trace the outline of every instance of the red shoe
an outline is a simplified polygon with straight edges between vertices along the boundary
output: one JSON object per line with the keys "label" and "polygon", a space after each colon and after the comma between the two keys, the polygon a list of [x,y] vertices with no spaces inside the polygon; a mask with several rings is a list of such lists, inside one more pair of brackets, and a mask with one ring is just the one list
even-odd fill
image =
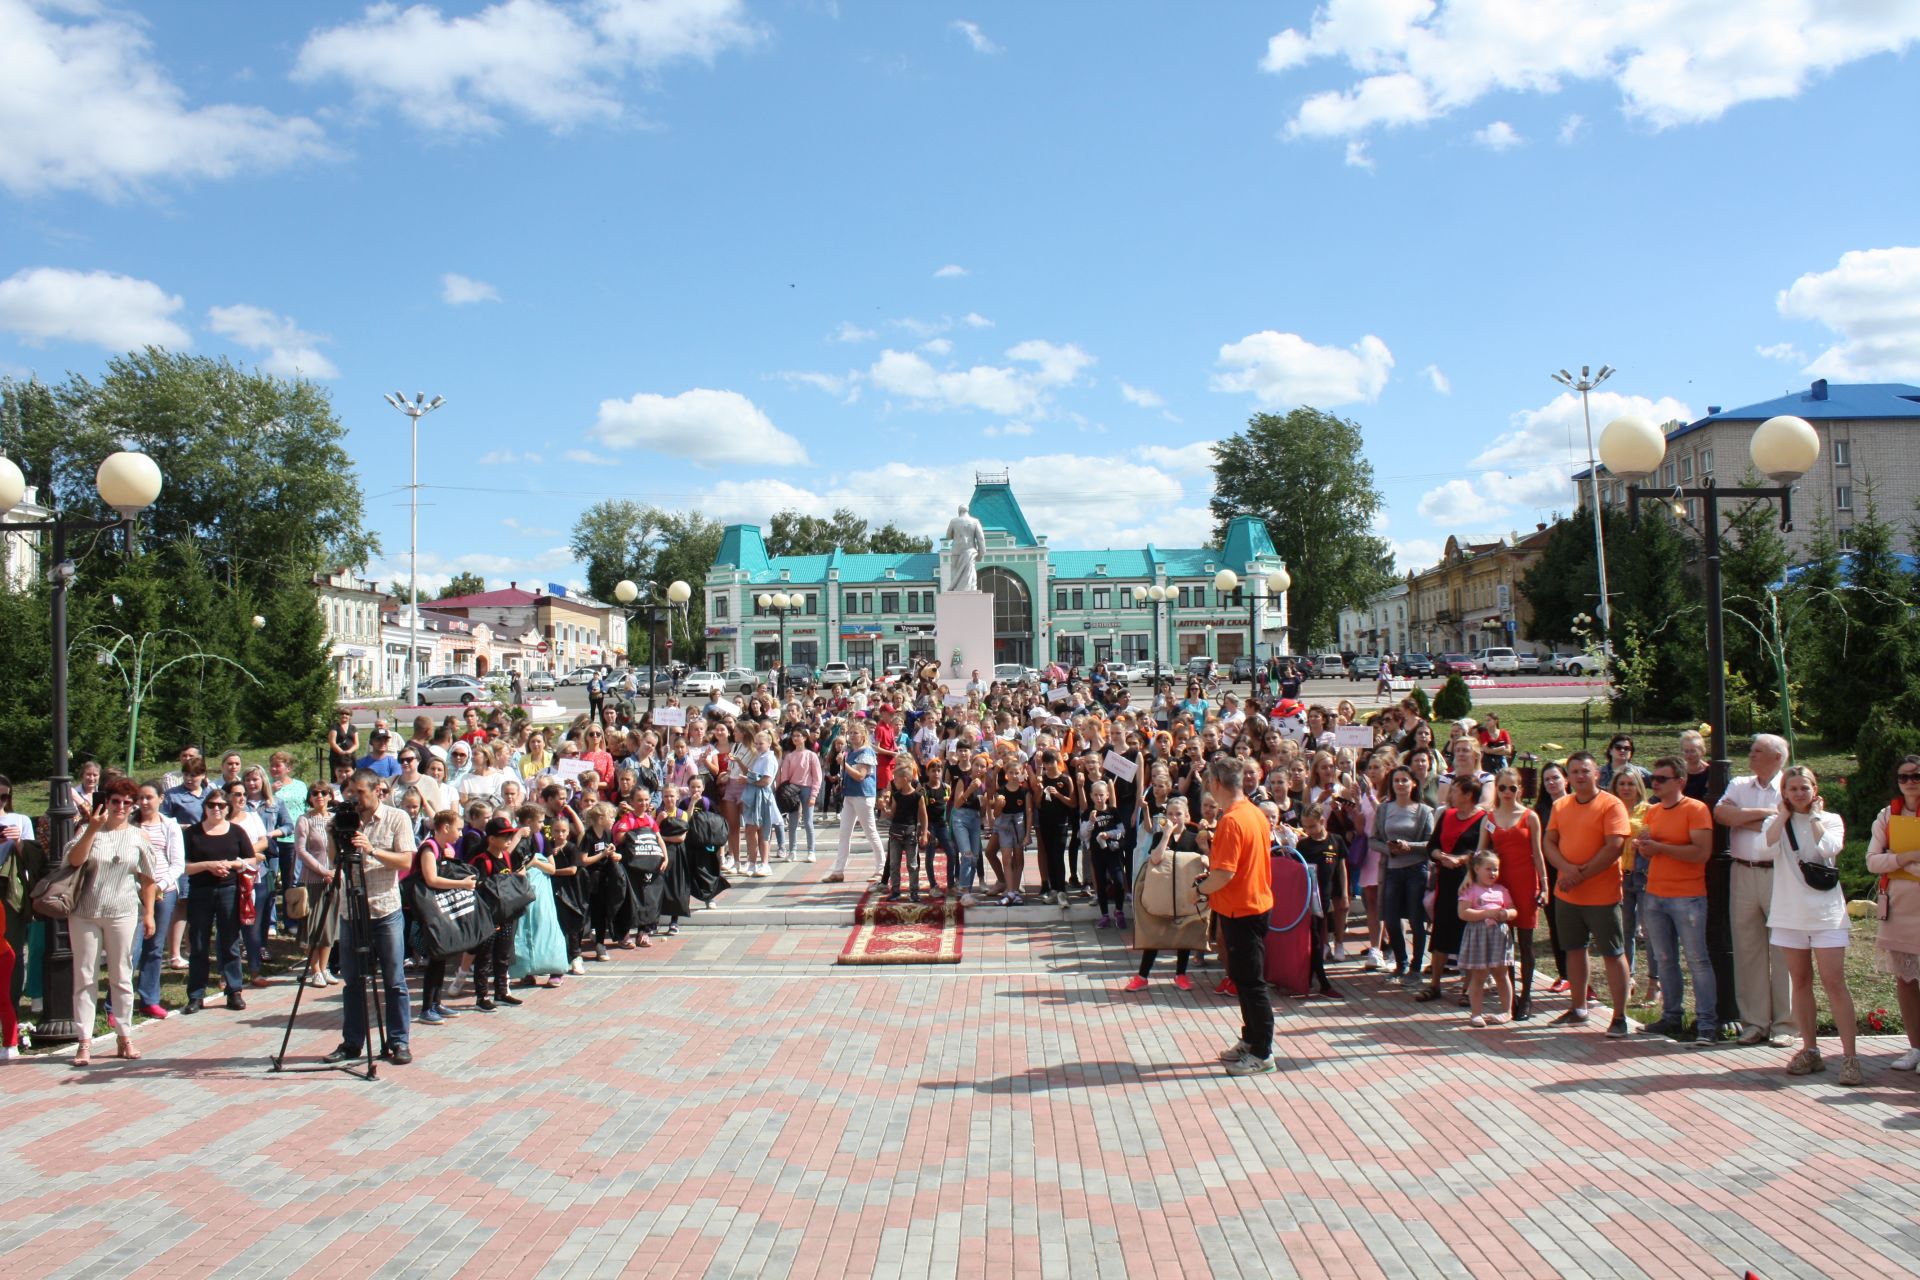
{"label": "red shoe", "polygon": [[1238,996],[1237,986],[1231,978],[1225,978],[1215,989],[1215,994],[1225,996]]}
{"label": "red shoe", "polygon": [[1549,994],[1555,994],[1562,993],[1568,990],[1569,984],[1565,978],[1558,978],[1551,983],[1548,989]]}
{"label": "red shoe", "polygon": [[1193,984],[1189,976],[1185,974],[1177,974],[1174,979],[1174,985],[1179,989],[1183,991],[1191,991],[1193,988]]}
{"label": "red shoe", "polygon": [[1122,991],[1128,993],[1134,993],[1146,990],[1149,984],[1147,979],[1136,974],[1123,986]]}

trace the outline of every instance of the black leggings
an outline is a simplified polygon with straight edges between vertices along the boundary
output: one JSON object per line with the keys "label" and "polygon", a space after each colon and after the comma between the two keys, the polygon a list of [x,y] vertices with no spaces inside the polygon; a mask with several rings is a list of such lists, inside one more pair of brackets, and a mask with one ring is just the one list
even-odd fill
{"label": "black leggings", "polygon": [[1123,911],[1126,901],[1126,892],[1124,878],[1124,853],[1119,847],[1108,847],[1106,842],[1095,838],[1090,853],[1099,909],[1103,915],[1112,911]]}
{"label": "black leggings", "polygon": [[1067,888],[1066,853],[1070,836],[1071,816],[1050,815],[1043,807],[1036,821],[1036,839],[1041,864],[1043,893],[1062,892]]}
{"label": "black leggings", "polygon": [[1325,950],[1328,938],[1327,918],[1323,915],[1311,916],[1310,940],[1310,982],[1317,984],[1319,990],[1326,993],[1332,990],[1325,965]]}
{"label": "black leggings", "polygon": [[509,994],[509,969],[514,956],[514,923],[500,928],[488,939],[472,951],[474,990],[477,998],[486,998],[490,979],[495,996]]}
{"label": "black leggings", "polygon": [[447,961],[443,958],[434,958],[427,961],[424,972],[422,990],[422,1013],[433,1010],[442,1003]]}
{"label": "black leggings", "polygon": [[[1139,973],[1142,978],[1148,977],[1160,951],[1155,949],[1143,950]],[[1190,949],[1182,948],[1177,950],[1177,974],[1183,974],[1187,972],[1192,953]]]}

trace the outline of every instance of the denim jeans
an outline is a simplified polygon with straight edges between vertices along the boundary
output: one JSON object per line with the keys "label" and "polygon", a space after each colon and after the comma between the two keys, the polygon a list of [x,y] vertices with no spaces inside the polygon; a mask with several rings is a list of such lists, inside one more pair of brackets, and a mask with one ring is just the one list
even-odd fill
{"label": "denim jeans", "polygon": [[271,910],[274,900],[277,871],[271,860],[258,866],[254,887],[255,922],[242,927],[247,959],[246,968],[251,976],[258,977],[261,972],[271,925]]}
{"label": "denim jeans", "polygon": [[[408,1046],[410,1025],[409,995],[404,966],[402,913],[396,911],[370,920],[372,949],[376,952],[378,967],[384,970],[385,992],[386,1043],[380,1050]],[[343,914],[336,956],[340,956],[344,989],[343,1007],[342,1046],[355,1053],[363,1049],[367,1036],[365,1001],[358,987],[360,958],[357,953],[357,931],[352,920]]]}
{"label": "denim jeans", "polygon": [[166,939],[179,895],[176,889],[169,889],[156,900],[154,914],[156,928],[152,936],[140,938],[136,987],[136,1002],[142,1007],[160,1004],[162,967],[165,956]]}
{"label": "denim jeans", "polygon": [[[1411,867],[1389,868],[1384,872],[1380,910],[1386,923],[1396,970],[1410,969],[1418,973],[1424,964],[1427,935],[1427,918],[1423,900],[1427,887],[1427,866],[1423,863]],[[1410,957],[1402,927],[1403,919],[1412,925],[1412,947]]]}
{"label": "denim jeans", "polygon": [[1707,900],[1706,896],[1667,898],[1647,893],[1642,900],[1641,911],[1653,964],[1661,985],[1664,1022],[1679,1023],[1684,1019],[1684,994],[1679,953],[1683,950],[1693,985],[1699,1029],[1709,1034],[1719,1028],[1717,981],[1707,953]]}
{"label": "denim jeans", "polygon": [[[1638,951],[1636,936],[1644,922],[1647,868],[1643,859],[1635,858],[1639,865],[1623,877],[1622,894],[1622,910],[1626,967],[1631,980]],[[1650,971],[1655,972],[1650,961]]]}
{"label": "denim jeans", "polygon": [[807,857],[816,856],[813,801],[810,793],[802,802],[799,808],[784,815],[785,833],[785,844],[789,856],[798,856],[797,831],[804,829]]}
{"label": "denim jeans", "polygon": [[245,983],[242,965],[243,947],[238,916],[237,884],[231,876],[226,883],[205,884],[188,898],[188,922],[189,968],[187,984],[189,1000],[204,1000],[213,957],[213,946],[218,945],[223,990],[229,994],[239,992]]}
{"label": "denim jeans", "polygon": [[982,844],[980,811],[976,808],[950,809],[948,831],[952,847],[958,857],[959,871],[958,884],[963,892],[970,891],[977,881]]}

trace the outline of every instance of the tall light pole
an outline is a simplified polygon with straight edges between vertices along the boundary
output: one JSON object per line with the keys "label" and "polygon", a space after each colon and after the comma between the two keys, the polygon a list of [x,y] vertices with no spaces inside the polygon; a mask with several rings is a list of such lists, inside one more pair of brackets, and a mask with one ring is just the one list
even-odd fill
{"label": "tall light pole", "polygon": [[776,675],[775,686],[776,697],[783,699],[786,691],[784,673],[786,657],[785,634],[788,617],[799,609],[802,602],[799,596],[783,592],[759,593],[756,601],[763,612],[771,612],[776,615],[778,623],[778,650],[775,666]]}
{"label": "tall light pole", "polygon": [[[52,536],[47,576],[50,584],[52,668],[51,672],[52,768],[46,824],[46,845],[51,860],[64,857],[77,813],[71,792],[69,736],[67,598],[78,569],[67,553],[71,534],[125,529],[131,552],[135,518],[158,498],[163,480],[157,464],[146,454],[122,451],[109,455],[98,467],[95,486],[104,502],[118,513],[115,519],[97,519],[56,512],[51,520],[7,525],[7,533],[47,533]],[[41,958],[44,1013],[35,1032],[41,1042],[62,1042],[92,1035],[92,1027],[80,1028],[72,1019],[72,954],[65,920],[49,920],[47,953]],[[0,455],[0,515],[14,508],[24,497],[24,477],[16,464]]]}
{"label": "tall light pole", "polygon": [[[636,604],[644,588],[630,580],[623,579],[615,585],[614,596],[628,615],[628,650],[630,654],[632,644],[631,629],[633,615],[638,612],[646,612],[649,622],[647,634],[649,651],[648,676],[648,711],[650,716],[655,708],[656,658],[655,630],[659,615],[663,609],[670,611],[685,607],[691,596],[691,586],[682,580],[674,580],[666,590],[667,602],[663,605],[656,597],[643,606]],[[668,622],[669,648],[671,644],[671,623]]]}
{"label": "tall light pole", "polygon": [[417,566],[418,523],[418,431],[420,418],[442,406],[445,402],[443,397],[437,395],[429,401],[423,392],[417,393],[413,401],[406,400],[403,393],[395,392],[384,397],[388,403],[409,417],[411,426],[410,522],[409,643],[408,670],[409,674],[410,706],[419,706],[418,637],[418,589]]}
{"label": "tall light pole", "polygon": [[[1252,688],[1259,641],[1258,606],[1260,598],[1256,589],[1263,580],[1268,590],[1268,598],[1273,599],[1284,595],[1291,585],[1290,575],[1282,567],[1262,577],[1256,575],[1247,579],[1247,600],[1249,612],[1249,633],[1250,693]],[[1238,576],[1232,569],[1224,568],[1216,573],[1214,583],[1216,590],[1224,596],[1234,591],[1241,584]]]}
{"label": "tall light pole", "polygon": [[1590,366],[1583,365],[1578,380],[1563,369],[1552,375],[1553,380],[1579,392],[1581,396],[1588,455],[1588,472],[1598,574],[1599,603],[1598,613],[1602,634],[1602,674],[1604,679],[1611,650],[1611,614],[1596,457],[1590,410],[1590,393],[1615,372],[1611,367],[1603,364],[1596,375],[1590,372]]}
{"label": "tall light pole", "polygon": [[1146,588],[1144,594],[1153,608],[1152,648],[1154,669],[1153,692],[1155,700],[1159,697],[1161,677],[1161,649],[1160,638],[1162,626],[1161,611],[1174,596],[1175,589],[1155,584]]}

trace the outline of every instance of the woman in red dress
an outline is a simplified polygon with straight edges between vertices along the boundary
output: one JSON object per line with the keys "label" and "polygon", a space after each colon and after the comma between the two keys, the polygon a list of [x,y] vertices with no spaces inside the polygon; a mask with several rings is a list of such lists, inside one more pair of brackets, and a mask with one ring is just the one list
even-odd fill
{"label": "woman in red dress", "polygon": [[1504,768],[1495,773],[1495,804],[1481,828],[1479,850],[1492,849],[1500,858],[1499,883],[1507,887],[1517,913],[1513,925],[1520,968],[1512,1016],[1513,1022],[1531,1018],[1530,995],[1535,965],[1534,936],[1539,910],[1546,903],[1547,883],[1540,820],[1536,812],[1522,803],[1520,775],[1513,768]]}

